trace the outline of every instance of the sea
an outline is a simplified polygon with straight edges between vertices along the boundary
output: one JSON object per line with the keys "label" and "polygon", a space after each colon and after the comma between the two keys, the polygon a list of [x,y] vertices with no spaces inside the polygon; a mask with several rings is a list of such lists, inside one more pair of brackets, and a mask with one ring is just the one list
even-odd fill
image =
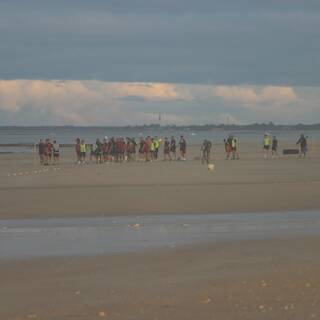
{"label": "sea", "polygon": [[[178,139],[182,135],[185,137],[189,145],[200,144],[204,139],[208,139],[215,144],[222,144],[224,139],[231,134],[236,136],[239,142],[255,142],[260,143],[265,132],[264,130],[246,130],[242,129],[234,130],[229,130],[217,128],[202,130],[196,130],[186,127],[181,128],[177,127],[88,127],[78,127],[74,126],[62,127],[57,127],[52,126],[48,127],[0,127],[0,153],[27,153],[32,152],[34,145],[38,143],[40,139],[46,139],[55,140],[62,145],[69,145],[74,144],[76,138],[84,139],[88,143],[92,143],[98,138],[103,139],[106,137],[134,137],[138,140],[142,136],[157,136],[162,138],[174,136]],[[287,130],[281,129],[267,131],[272,135],[276,135],[280,141],[282,140],[295,142],[302,132],[290,129]],[[320,139],[320,130],[309,130],[303,133],[309,137],[309,141]]]}

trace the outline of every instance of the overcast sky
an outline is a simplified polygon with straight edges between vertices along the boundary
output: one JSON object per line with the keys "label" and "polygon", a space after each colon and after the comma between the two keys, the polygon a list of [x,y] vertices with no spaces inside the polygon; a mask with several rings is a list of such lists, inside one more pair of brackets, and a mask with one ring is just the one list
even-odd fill
{"label": "overcast sky", "polygon": [[320,122],[320,0],[197,0],[93,0],[89,1],[1,0],[0,5],[0,125],[27,124],[31,125],[58,124],[105,125],[138,124],[156,122],[158,112],[163,114],[164,122],[180,124],[191,123],[216,123],[230,121],[241,123],[272,121],[277,123]]}

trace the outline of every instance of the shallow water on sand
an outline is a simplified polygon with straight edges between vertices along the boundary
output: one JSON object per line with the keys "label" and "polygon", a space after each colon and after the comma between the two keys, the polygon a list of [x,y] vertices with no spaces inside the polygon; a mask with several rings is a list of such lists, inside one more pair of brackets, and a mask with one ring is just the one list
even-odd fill
{"label": "shallow water on sand", "polygon": [[0,220],[0,259],[41,257],[53,256],[92,255],[132,252],[162,248],[174,248],[179,246],[211,243],[219,241],[232,241],[250,239],[274,239],[313,235],[320,235],[320,211],[290,212],[220,214],[143,216],[144,217],[113,217],[41,219]]}

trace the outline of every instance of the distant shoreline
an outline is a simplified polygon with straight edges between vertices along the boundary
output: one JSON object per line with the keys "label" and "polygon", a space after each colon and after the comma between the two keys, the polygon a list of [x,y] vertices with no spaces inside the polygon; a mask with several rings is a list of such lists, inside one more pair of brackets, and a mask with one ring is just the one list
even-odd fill
{"label": "distant shoreline", "polygon": [[277,130],[281,131],[294,130],[320,130],[320,123],[312,124],[297,124],[289,125],[277,124],[269,123],[257,123],[245,125],[228,124],[224,124],[188,125],[167,125],[153,124],[147,125],[125,126],[80,126],[74,125],[59,126],[53,125],[43,126],[45,125],[37,126],[0,126],[0,130],[5,129],[21,129],[19,128],[28,129],[41,129],[56,128],[73,129],[77,128],[92,129],[92,128],[97,129],[127,130],[148,129],[171,129],[192,130],[203,131],[215,129],[222,130],[253,130],[251,131],[260,130]]}

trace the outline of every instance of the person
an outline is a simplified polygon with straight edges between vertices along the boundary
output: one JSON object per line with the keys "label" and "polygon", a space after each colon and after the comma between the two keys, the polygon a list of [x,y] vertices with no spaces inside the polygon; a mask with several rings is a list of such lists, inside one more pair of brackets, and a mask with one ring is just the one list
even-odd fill
{"label": "person", "polygon": [[238,144],[237,140],[235,136],[231,136],[231,146],[232,156],[232,160],[239,160],[240,158],[238,150]]}
{"label": "person", "polygon": [[134,137],[132,138],[131,139],[131,160],[134,161],[136,160],[136,152],[137,144]]}
{"label": "person", "polygon": [[97,164],[101,164],[102,162],[102,144],[99,139],[98,137],[96,140],[95,146],[96,144],[95,148],[95,152],[96,162]]}
{"label": "person", "polygon": [[170,147],[170,143],[168,139],[169,138],[165,138],[164,143],[164,161],[168,161],[167,160],[171,161],[172,159],[171,160]]}
{"label": "person", "polygon": [[76,139],[75,148],[77,163],[80,164],[81,164],[80,148],[80,138],[78,138]]}
{"label": "person", "polygon": [[80,147],[80,163],[85,164],[86,156],[86,145],[84,140],[81,140]]}
{"label": "person", "polygon": [[224,139],[224,144],[226,155],[226,160],[229,160],[231,157],[231,145],[229,139]]}
{"label": "person", "polygon": [[120,137],[116,139],[116,162],[123,162],[124,160],[124,158],[126,147],[125,141],[121,138]]}
{"label": "person", "polygon": [[[174,137],[175,136],[171,136],[170,147],[170,151],[172,154],[174,158],[175,161],[176,159],[176,141]],[[172,159],[171,155],[170,156]]]}
{"label": "person", "polygon": [[112,137],[109,142],[109,147],[108,145],[109,153],[109,161],[115,161],[116,153],[116,142],[114,137]]}
{"label": "person", "polygon": [[278,156],[278,151],[277,153],[278,147],[278,140],[276,136],[273,136],[272,143],[272,157],[277,156]]}
{"label": "person", "polygon": [[49,165],[50,161],[51,163],[52,149],[52,144],[51,144],[49,139],[47,139],[45,140],[44,149],[44,165]]}
{"label": "person", "polygon": [[126,149],[126,143],[124,138],[122,137],[120,140],[120,161],[123,162],[125,161]]}
{"label": "person", "polygon": [[181,134],[179,142],[180,152],[181,160],[186,160],[186,156],[187,144],[185,138]]}
{"label": "person", "polygon": [[155,161],[156,159],[157,161],[157,143],[155,138],[151,138],[150,152],[151,156],[151,160]]}
{"label": "person", "polygon": [[154,159],[157,160],[158,158],[158,154],[160,146],[160,141],[157,136],[156,136],[153,141],[154,145]]}
{"label": "person", "polygon": [[202,144],[201,146],[202,156],[202,164],[207,163],[205,164],[209,164],[210,160],[210,156],[212,144],[210,141],[205,139]]}
{"label": "person", "polygon": [[152,160],[152,152],[151,150],[152,140],[150,136],[147,136],[146,141],[146,160],[147,162]]}
{"label": "person", "polygon": [[43,163],[44,165],[44,157],[45,149],[45,145],[42,139],[41,138],[38,146],[39,158],[41,166]]}
{"label": "person", "polygon": [[265,133],[263,140],[263,146],[264,154],[264,158],[267,159],[269,158],[270,140],[270,138],[269,134]]}
{"label": "person", "polygon": [[103,140],[103,143],[101,145],[102,161],[105,162],[107,161],[108,157],[108,148],[107,139],[109,138],[105,137]]}
{"label": "person", "polygon": [[300,145],[300,152],[299,157],[302,158],[302,157],[304,158],[306,157],[307,149],[307,137],[304,136],[304,134],[301,134],[300,137],[297,142],[296,145]]}
{"label": "person", "polygon": [[96,144],[90,144],[90,163],[94,162],[93,161],[94,158],[95,160],[95,152]]}
{"label": "person", "polygon": [[53,148],[52,146],[53,152],[53,160],[54,164],[58,164],[60,159],[60,147],[56,140],[54,140],[53,143]]}
{"label": "person", "polygon": [[134,138],[131,138],[127,137],[126,151],[127,155],[127,160],[128,162],[133,161],[135,161],[135,152],[136,144]]}
{"label": "person", "polygon": [[147,145],[146,140],[142,137],[140,138],[139,147],[139,161],[147,161]]}

